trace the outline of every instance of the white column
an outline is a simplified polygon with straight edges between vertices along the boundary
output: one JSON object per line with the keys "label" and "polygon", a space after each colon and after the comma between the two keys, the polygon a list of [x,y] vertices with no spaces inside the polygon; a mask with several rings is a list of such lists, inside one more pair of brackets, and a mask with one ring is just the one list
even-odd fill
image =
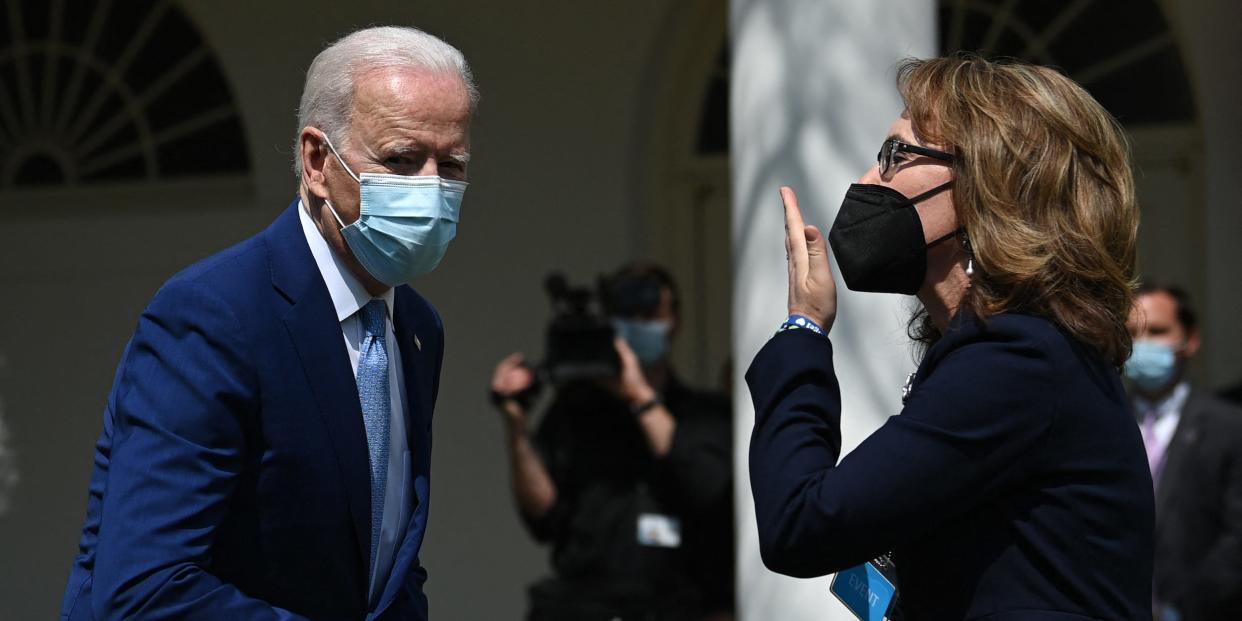
{"label": "white column", "polygon": [[[733,43],[732,118],[734,281],[734,348],[737,353],[736,446],[739,612],[743,620],[780,619],[784,621],[853,619],[828,591],[829,579],[797,580],[769,572],[760,561],[747,461],[753,410],[742,375],[755,354],[785,317],[786,288],[782,210],[777,187],[791,184],[798,192],[807,221],[828,230],[847,187],[870,166],[890,124],[902,110],[894,85],[894,63],[906,56],[926,57],[935,54],[935,6],[931,0],[731,0],[731,39]],[[913,298],[849,292],[839,277],[840,311],[833,333],[836,368],[842,389],[844,445],[848,451],[900,408],[900,391],[906,376],[916,366],[904,328]]]}
{"label": "white column", "polygon": [[1190,0],[1171,4],[1184,29],[1183,52],[1190,65],[1203,135],[1205,226],[1206,299],[1197,300],[1202,317],[1209,388],[1242,380],[1242,290],[1238,270],[1242,263],[1242,178],[1238,171],[1242,163],[1242,119],[1239,115],[1239,105],[1242,101],[1242,47],[1239,43],[1242,27],[1237,17],[1237,0]]}

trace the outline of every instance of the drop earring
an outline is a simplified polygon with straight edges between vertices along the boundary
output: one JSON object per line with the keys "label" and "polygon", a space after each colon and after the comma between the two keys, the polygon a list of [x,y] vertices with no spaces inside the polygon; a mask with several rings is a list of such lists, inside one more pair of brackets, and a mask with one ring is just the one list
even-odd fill
{"label": "drop earring", "polygon": [[974,273],[973,260],[973,253],[969,239],[964,229],[961,233],[960,241],[962,250],[967,254],[968,259],[965,271],[968,278],[972,278]]}

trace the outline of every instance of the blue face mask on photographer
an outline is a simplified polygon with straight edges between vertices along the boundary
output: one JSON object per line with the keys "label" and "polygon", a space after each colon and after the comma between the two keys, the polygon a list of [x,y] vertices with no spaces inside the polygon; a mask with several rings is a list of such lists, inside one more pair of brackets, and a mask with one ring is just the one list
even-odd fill
{"label": "blue face mask on photographer", "polygon": [[1175,348],[1169,344],[1147,340],[1136,340],[1133,344],[1132,352],[1124,367],[1125,375],[1135,386],[1146,392],[1153,393],[1167,387],[1175,377],[1177,368]]}
{"label": "blue face mask on photographer", "polygon": [[665,357],[669,349],[669,333],[672,325],[666,321],[649,321],[618,319],[614,319],[612,323],[617,334],[623,338],[641,363],[645,366],[650,366]]}
{"label": "blue face mask on photographer", "polygon": [[373,278],[391,287],[409,282],[434,270],[442,259],[455,235],[466,182],[446,180],[438,176],[410,176],[370,173],[354,174],[325,135],[325,142],[346,170],[360,185],[360,215],[354,223],[345,225],[335,207],[327,203],[341,227],[342,235],[357,259]]}

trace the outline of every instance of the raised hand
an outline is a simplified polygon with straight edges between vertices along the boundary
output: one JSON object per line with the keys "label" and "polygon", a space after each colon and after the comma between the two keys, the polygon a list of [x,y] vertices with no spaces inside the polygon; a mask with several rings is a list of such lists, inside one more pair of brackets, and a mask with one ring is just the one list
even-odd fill
{"label": "raised hand", "polygon": [[495,368],[491,384],[492,391],[503,398],[500,408],[510,421],[524,423],[527,414],[526,410],[521,404],[519,396],[533,386],[536,378],[533,370],[527,365],[521,353],[514,353],[500,361]]}
{"label": "raised hand", "polygon": [[836,288],[829,264],[826,238],[817,227],[804,223],[794,190],[784,185],[780,190],[785,212],[786,248],[788,267],[788,310],[790,314],[798,314],[813,320],[827,332],[831,329],[837,313],[837,301]]}
{"label": "raised hand", "polygon": [[657,394],[648,382],[643,372],[642,367],[635,353],[621,337],[614,337],[614,346],[621,362],[621,372],[614,389],[619,398],[629,405],[637,406],[656,398]]}

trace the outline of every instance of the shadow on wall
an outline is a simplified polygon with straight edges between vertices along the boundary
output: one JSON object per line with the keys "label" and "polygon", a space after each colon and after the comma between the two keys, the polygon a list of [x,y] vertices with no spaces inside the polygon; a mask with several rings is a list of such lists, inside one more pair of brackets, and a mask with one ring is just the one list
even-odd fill
{"label": "shadow on wall", "polygon": [[[745,148],[758,147],[759,157],[734,163],[736,205],[742,206],[735,214],[733,272],[738,275],[754,269],[756,256],[781,252],[780,236],[762,237],[751,234],[761,228],[759,221],[780,222],[778,185],[792,185],[802,198],[805,220],[827,232],[846,187],[872,164],[884,130],[901,109],[895,86],[895,63],[903,57],[929,55],[927,50],[869,34],[886,29],[905,33],[925,29],[918,19],[923,13],[913,10],[901,18],[898,29],[885,21],[895,19],[872,11],[832,20],[833,6],[822,7],[820,19],[808,18],[798,2],[735,2],[733,22],[750,24],[749,37],[735,43],[734,57],[767,66],[736,73],[732,92],[736,117],[748,127],[735,129],[737,134],[763,138]],[[892,318],[892,327],[885,339],[909,352],[902,329],[905,311],[894,312],[891,301],[878,296],[859,296],[843,289],[840,302],[843,316]],[[784,297],[784,288],[766,295],[738,295],[737,322],[772,317],[763,302]],[[892,389],[901,379],[890,379],[860,385],[870,403],[893,403]],[[833,336],[842,349],[860,351],[868,346],[869,336],[841,329]],[[860,360],[867,378],[888,378],[892,373],[890,359]],[[744,360],[762,345],[767,333],[759,330],[760,341],[734,343],[740,360]]]}
{"label": "shadow on wall", "polygon": [[[734,349],[741,372],[784,316],[786,295],[783,221],[778,186],[789,185],[797,190],[805,221],[828,231],[846,188],[872,165],[886,129],[903,108],[895,86],[895,63],[905,56],[925,57],[935,54],[933,2],[852,3],[847,0],[733,0],[730,4],[733,70],[731,109],[733,194]],[[904,376],[915,367],[903,328],[909,310],[898,297],[850,292],[839,284],[838,315],[833,337],[842,401],[849,404],[850,415],[842,419],[843,448],[853,447],[900,408],[899,395]],[[737,553],[739,618],[779,618],[787,621],[844,620],[853,616],[829,596],[827,580],[797,580],[769,572],[761,562],[747,471],[746,446],[754,416],[744,384],[738,380],[735,398]]]}

